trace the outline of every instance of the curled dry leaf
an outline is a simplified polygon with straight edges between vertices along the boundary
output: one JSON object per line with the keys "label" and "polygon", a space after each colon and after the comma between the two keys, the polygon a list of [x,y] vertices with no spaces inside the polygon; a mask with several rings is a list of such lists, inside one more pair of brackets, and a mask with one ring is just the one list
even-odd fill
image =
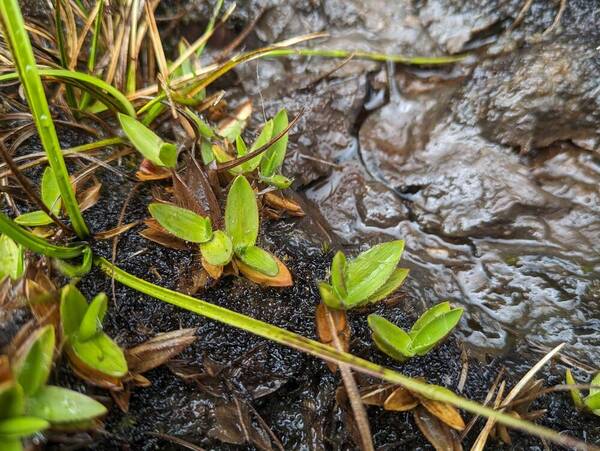
{"label": "curled dry leaf", "polygon": [[371,386],[365,387],[360,390],[361,398],[364,404],[376,406],[383,407],[386,400],[395,390],[398,387],[394,385],[384,385],[379,384]]}
{"label": "curled dry leaf", "polygon": [[456,433],[424,408],[419,406],[415,409],[414,414],[415,422],[422,433],[437,451],[462,451],[462,447]]}
{"label": "curled dry leaf", "polygon": [[272,277],[267,276],[264,274],[255,270],[238,259],[236,257],[235,262],[240,272],[248,279],[260,285],[274,287],[288,287],[293,285],[292,277],[288,269],[274,254],[272,257],[277,263],[279,271],[277,275]]}
{"label": "curled dry leaf", "polygon": [[142,237],[166,247],[173,249],[180,250],[184,250],[189,249],[185,242],[174,237],[170,234],[151,228],[147,228],[139,232]]}
{"label": "curled dry leaf", "polygon": [[167,179],[171,177],[171,173],[169,169],[162,167],[158,167],[154,165],[150,160],[144,159],[141,163],[139,168],[136,174],[137,179],[141,181],[147,181],[162,180]]}
{"label": "curled dry leaf", "polygon": [[161,333],[137,346],[127,349],[125,353],[130,373],[135,374],[141,374],[162,365],[181,352],[198,338],[195,335],[197,329],[191,328],[165,333]]}
{"label": "curled dry leaf", "polygon": [[408,411],[414,409],[419,403],[419,399],[414,396],[410,391],[402,387],[399,387],[391,393],[384,403],[384,409],[390,411]]}
{"label": "curled dry leaf", "polygon": [[104,240],[113,238],[120,235],[125,232],[129,230],[139,223],[136,221],[128,224],[124,224],[108,230],[97,233],[93,236],[97,240]]}
{"label": "curled dry leaf", "polygon": [[102,184],[96,181],[93,185],[77,195],[77,201],[79,205],[81,211],[85,211],[95,205],[99,201],[100,197],[100,192]]}
{"label": "curled dry leaf", "polygon": [[264,195],[263,199],[266,204],[273,208],[283,210],[292,216],[296,216],[300,217],[305,216],[305,213],[300,205],[296,203],[277,194],[269,192]]}
{"label": "curled dry leaf", "polygon": [[465,429],[465,424],[460,414],[456,408],[448,404],[437,401],[426,399],[428,398],[420,398],[420,404],[433,415],[446,424],[454,429],[461,431]]}
{"label": "curled dry leaf", "polygon": [[[345,311],[341,310],[333,310],[329,309],[322,302],[316,307],[315,322],[319,340],[323,343],[334,347],[334,338],[327,315],[328,309],[332,317],[335,328],[335,333],[337,336],[344,352],[348,352],[349,348],[350,335],[350,331]],[[337,370],[337,365],[331,362],[327,362],[327,366],[334,374]]]}

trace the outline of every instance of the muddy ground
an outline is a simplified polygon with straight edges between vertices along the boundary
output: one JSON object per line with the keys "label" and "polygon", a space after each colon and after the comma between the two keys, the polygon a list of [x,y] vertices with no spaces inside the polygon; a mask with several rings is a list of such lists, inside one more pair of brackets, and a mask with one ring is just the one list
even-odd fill
{"label": "muddy ground", "polygon": [[[512,31],[525,1],[414,0],[403,2],[379,0],[256,0],[239,3],[230,25],[218,33],[209,52],[215,54],[259,14],[260,18],[242,46],[248,49],[308,32],[328,31],[330,39],[309,45],[415,55],[470,54],[466,62],[445,68],[415,68],[352,60],[331,74],[340,61],[300,57],[257,61],[242,66],[215,86],[228,89],[227,99],[232,106],[250,96],[255,103],[254,126],[285,105],[291,115],[306,110],[290,137],[290,157],[285,169],[308,206],[309,218],[264,224],[263,244],[287,262],[297,283],[289,290],[260,290],[247,281],[228,279],[199,297],[314,338],[314,309],[318,301],[315,281],[324,278],[332,254],[323,249],[341,247],[353,254],[365,246],[395,237],[407,240],[403,266],[411,267],[411,275],[396,301],[376,308],[390,320],[408,326],[428,306],[447,299],[466,309],[455,336],[427,356],[400,366],[374,350],[366,325],[367,312],[351,313],[352,353],[456,390],[462,368],[463,349],[471,357],[463,395],[481,402],[502,366],[513,384],[544,354],[538,351],[566,341],[565,356],[597,369],[600,354],[600,155],[598,138],[600,113],[600,8],[591,1],[569,0],[558,26],[551,28],[559,11],[559,1],[536,0]],[[182,449],[150,433],[160,432],[184,439],[206,449],[249,449],[274,442],[253,413],[253,445],[226,445],[240,441],[240,427],[226,421],[234,399],[258,413],[286,450],[356,449],[334,394],[341,381],[315,359],[192,315],[118,286],[105,329],[123,345],[133,345],[159,332],[197,326],[199,340],[171,365],[148,373],[153,386],[134,391],[128,415],[112,408],[103,433],[60,438],[49,449]],[[135,228],[121,238],[117,262],[124,270],[173,289],[194,260],[190,255],[158,247],[138,236]],[[549,410],[539,423],[595,444],[600,443],[600,422],[597,417],[575,412],[566,394],[550,394],[535,405]],[[376,449],[429,449],[409,414],[388,413],[368,408]],[[182,0],[163,2],[163,14],[179,20],[161,22],[165,40],[197,37],[203,30],[213,2],[189,2]],[[95,232],[113,227],[132,183],[105,175],[101,202],[85,215]],[[143,187],[128,206],[126,222],[144,218],[151,193]],[[216,365],[226,366],[217,380],[202,378],[202,383],[182,381],[173,371],[205,372]],[[111,283],[97,270],[81,283],[87,294],[111,290]],[[540,373],[547,386],[563,382],[564,366],[554,364]],[[543,449],[539,439],[513,433],[513,449]],[[55,380],[106,397],[74,379],[66,367],[58,368]],[[81,142],[81,138],[62,131],[65,147]],[[97,252],[110,258],[110,243],[95,243]],[[581,381],[589,380],[589,373],[578,372]],[[477,434],[472,432],[464,443],[468,446]],[[503,448],[494,440],[489,449]],[[40,149],[32,140],[31,151]]]}

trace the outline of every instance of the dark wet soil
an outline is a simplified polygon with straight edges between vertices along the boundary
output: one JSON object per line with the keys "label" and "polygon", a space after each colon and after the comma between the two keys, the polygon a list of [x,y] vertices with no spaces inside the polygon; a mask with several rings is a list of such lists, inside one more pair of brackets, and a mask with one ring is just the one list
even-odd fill
{"label": "dark wet soil", "polygon": [[[254,100],[256,125],[285,105],[292,116],[303,108],[307,111],[290,137],[291,157],[285,169],[315,214],[301,221],[266,222],[263,244],[287,262],[297,283],[289,290],[261,290],[247,281],[229,278],[199,297],[314,338],[314,310],[318,300],[315,281],[325,277],[331,254],[323,251],[330,240],[353,254],[366,245],[395,237],[408,242],[403,264],[412,270],[397,302],[377,307],[377,313],[408,327],[425,308],[446,298],[466,309],[455,336],[425,357],[399,365],[377,352],[370,341],[365,312],[351,313],[352,353],[456,390],[462,368],[461,353],[466,349],[471,357],[463,395],[481,402],[502,367],[506,368],[511,386],[543,355],[532,349],[567,342],[566,354],[596,369],[600,351],[600,154],[598,148],[600,11],[593,1],[569,0],[559,28],[542,37],[558,13],[558,2],[535,0],[520,26],[509,32],[524,2],[429,0],[394,2],[375,0],[281,2],[257,0],[238,5],[231,24],[218,38],[225,43],[258,14],[262,16],[244,44],[247,49],[307,32],[327,30],[333,37],[320,47],[358,49],[409,54],[436,55],[469,50],[475,55],[464,64],[442,69],[416,69],[354,60],[322,80],[339,62],[309,58],[266,60],[241,66],[231,78],[228,100],[233,104],[247,96]],[[206,449],[256,449],[251,445],[226,445],[218,437],[238,438],[235,426],[225,429],[223,415],[235,400],[256,410],[286,450],[356,449],[334,395],[341,382],[320,361],[153,300],[117,285],[116,300],[107,317],[106,330],[124,346],[134,345],[155,334],[184,327],[197,327],[199,339],[171,365],[148,372],[152,387],[134,390],[128,415],[113,406],[102,433],[65,438],[47,448],[120,449],[149,450],[182,448],[152,434],[157,432],[179,437]],[[138,236],[136,228],[121,237],[117,265],[134,274],[172,289],[195,261],[191,255],[158,247]],[[539,423],[595,444],[600,443],[600,420],[574,410],[566,393],[546,396],[532,407],[549,409]],[[368,408],[376,449],[429,449],[410,416]],[[85,215],[95,232],[113,227],[132,184],[103,175],[102,200]],[[173,40],[182,32],[191,39],[200,34],[211,7],[205,2],[164,2],[169,15],[185,7],[188,27],[169,28]],[[201,373],[223,364],[222,379],[187,383],[173,373],[182,368]],[[125,222],[144,218],[151,193],[143,187],[130,204]],[[96,270],[81,283],[88,295],[111,290],[111,282]],[[58,367],[55,381],[106,397],[76,380],[65,366]],[[554,363],[539,374],[547,386],[563,382],[564,367]],[[512,432],[513,449],[543,449],[541,440]],[[270,441],[254,415],[256,444]],[[110,259],[110,242],[98,242],[95,250]],[[25,318],[19,313],[2,327],[12,328]],[[471,445],[479,427],[464,442]],[[495,440],[489,449],[504,449]],[[581,381],[589,380],[589,374],[579,373]],[[79,138],[67,136],[70,145]]]}

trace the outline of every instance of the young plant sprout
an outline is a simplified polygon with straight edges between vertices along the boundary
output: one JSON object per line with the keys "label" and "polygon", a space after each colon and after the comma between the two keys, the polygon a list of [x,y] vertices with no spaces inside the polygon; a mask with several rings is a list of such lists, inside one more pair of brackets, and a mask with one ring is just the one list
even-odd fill
{"label": "young plant sprout", "polygon": [[[262,182],[280,189],[288,188],[293,181],[278,173],[283,164],[286,153],[288,141],[288,134],[286,134],[269,147],[265,152],[233,168],[229,172],[234,175],[252,173],[259,168],[259,178]],[[239,129],[235,128],[236,133],[232,134],[230,129],[232,125],[227,126],[222,133],[226,133],[225,138],[235,142],[237,158],[240,158],[259,149],[281,133],[285,131],[289,124],[286,109],[281,109],[276,116],[266,122],[254,143],[249,150],[241,135],[241,125]],[[234,159],[219,146],[215,144],[212,148],[215,159],[220,163],[226,163]],[[231,124],[242,124],[239,120]]]}
{"label": "young plant sprout", "polygon": [[401,362],[415,356],[423,356],[444,339],[458,323],[464,310],[460,308],[452,309],[448,302],[443,302],[427,310],[414,324],[408,333],[379,315],[373,314],[369,315],[368,322],[372,332],[373,341],[382,352]]}
{"label": "young plant sprout", "polygon": [[333,259],[331,269],[331,283],[319,282],[319,288],[321,297],[327,306],[334,309],[342,309],[346,310],[382,300],[398,289],[407,277],[409,270],[397,267],[404,248],[404,240],[398,240],[377,245],[362,253],[353,260],[348,261],[342,251],[337,252]]}
{"label": "young plant sprout", "polygon": [[[596,415],[600,416],[600,372],[592,379],[591,383],[592,387],[590,388],[588,396],[583,397],[579,389],[574,388],[570,389],[571,396],[575,405],[578,409],[588,410]],[[577,383],[569,368],[566,371],[566,383],[570,385],[574,385]]]}
{"label": "young plant sprout", "polygon": [[135,148],[148,160],[155,166],[171,168],[175,167],[177,163],[177,149],[175,145],[164,141],[150,129],[142,123],[130,116],[120,113],[118,113],[118,119],[125,134]]}
{"label": "young plant sprout", "polygon": [[85,395],[68,389],[46,384],[52,367],[55,345],[55,333],[54,326],[48,325],[34,331],[16,350],[10,360],[4,357],[0,359],[0,450],[23,450],[20,440],[52,426],[57,427],[81,428],[88,427],[94,419],[106,414],[107,410],[102,404]]}
{"label": "young plant sprout", "polygon": [[[41,182],[41,198],[45,206],[56,216],[60,213],[61,207],[60,190],[53,170],[49,165],[44,171]],[[18,224],[32,227],[49,225],[53,222],[52,218],[44,211],[40,210],[22,214],[14,219]]]}
{"label": "young plant sprout", "polygon": [[117,388],[121,386],[121,381],[128,371],[127,363],[122,350],[109,336],[102,331],[102,324],[107,308],[107,296],[103,293],[98,294],[89,305],[83,295],[72,283],[63,288],[61,294],[60,313],[63,338],[66,340],[66,351],[75,372],[81,377],[91,383],[107,388]]}
{"label": "young plant sprout", "polygon": [[13,281],[21,277],[24,271],[23,247],[19,245],[9,237],[6,235],[0,235],[0,280],[2,280],[6,277],[10,277]]}
{"label": "young plant sprout", "polygon": [[293,284],[289,271],[279,259],[256,245],[259,228],[259,213],[254,191],[246,178],[241,174],[234,181],[227,196],[225,212],[225,230],[213,231],[210,218],[201,216],[189,210],[168,204],[154,203],[149,206],[150,213],[168,232],[185,241],[199,244],[203,265],[211,276],[218,278],[224,267],[233,261],[242,274],[251,280],[263,285],[284,287]]}

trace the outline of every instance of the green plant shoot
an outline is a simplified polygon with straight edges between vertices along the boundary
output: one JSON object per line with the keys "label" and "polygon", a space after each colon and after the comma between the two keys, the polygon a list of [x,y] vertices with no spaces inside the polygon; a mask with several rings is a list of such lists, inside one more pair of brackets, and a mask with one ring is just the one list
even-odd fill
{"label": "green plant shoot", "polygon": [[[61,207],[60,193],[57,181],[53,170],[49,165],[44,171],[41,182],[41,198],[44,204],[55,216],[59,215]],[[52,218],[43,211],[39,210],[34,212],[25,213],[15,218],[15,222],[21,225],[33,227],[49,225],[53,222]]]}
{"label": "green plant shoot", "polygon": [[60,310],[62,333],[67,342],[67,352],[74,367],[82,372],[93,372],[117,381],[124,377],[128,370],[126,361],[123,352],[119,346],[102,331],[102,322],[107,309],[107,296],[103,293],[98,294],[89,305],[79,290],[74,285],[70,284],[62,288]]}
{"label": "green plant shoot", "polygon": [[[587,396],[583,397],[580,390],[576,388],[571,388],[570,390],[571,396],[575,405],[578,409],[582,409],[590,411],[596,415],[600,416],[600,373],[597,373],[590,383],[592,387],[591,387]],[[573,385],[577,383],[569,369],[566,369],[566,384]]]}
{"label": "green plant shoot", "polygon": [[336,309],[349,309],[384,299],[399,288],[407,277],[409,270],[397,267],[404,248],[404,241],[398,240],[377,245],[362,253],[353,260],[348,261],[341,250],[333,258],[330,274],[332,283],[319,282],[319,288],[322,299],[328,307]]}
{"label": "green plant shoot", "polygon": [[386,354],[399,361],[404,361],[415,356],[423,356],[444,339],[454,328],[458,324],[463,312],[462,308],[452,309],[448,302],[443,302],[426,311],[415,323],[408,333],[384,318],[375,314],[369,315],[368,322],[372,332],[372,338],[379,349]]}
{"label": "green plant shoot", "polygon": [[177,149],[175,145],[164,141],[144,124],[125,114],[119,113],[118,118],[124,133],[136,149],[148,160],[157,166],[173,168],[177,163]]}
{"label": "green plant shoot", "polygon": [[21,277],[24,271],[24,255],[23,248],[9,237],[4,234],[0,236],[0,281],[6,277],[10,277],[13,281]]}

